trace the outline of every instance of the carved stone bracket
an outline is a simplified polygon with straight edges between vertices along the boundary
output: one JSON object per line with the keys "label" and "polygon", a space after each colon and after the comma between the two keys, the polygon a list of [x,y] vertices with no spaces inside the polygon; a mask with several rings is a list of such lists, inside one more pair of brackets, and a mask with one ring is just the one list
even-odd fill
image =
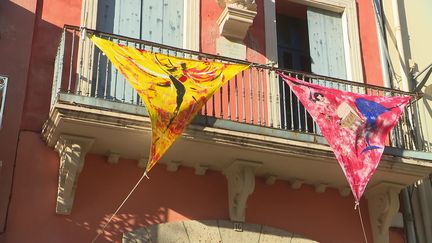
{"label": "carved stone bracket", "polygon": [[245,222],[245,212],[247,200],[250,194],[254,191],[255,183],[255,169],[261,165],[261,163],[257,162],[239,160],[235,160],[225,171],[224,169],[224,174],[226,175],[228,183],[229,205],[229,210],[230,218],[232,221]]}
{"label": "carved stone bracket", "polygon": [[206,171],[208,170],[208,166],[203,165],[199,164],[196,164],[195,167],[195,174],[198,175],[205,175]]}
{"label": "carved stone bracket", "polygon": [[71,211],[73,204],[75,192],[79,175],[83,168],[84,164],[85,156],[91,147],[94,141],[94,139],[65,135],[61,135],[54,149],[59,153],[60,161],[58,190],[56,208],[56,213],[68,215]]}
{"label": "carved stone bracket", "polygon": [[401,185],[383,182],[369,189],[366,194],[368,201],[369,214],[370,218],[374,242],[387,243],[389,242],[389,228],[395,215],[398,213],[399,207],[399,194],[402,188],[405,188]]}
{"label": "carved stone bracket", "polygon": [[148,162],[148,158],[146,157],[142,157],[144,158],[140,158],[138,161],[137,166],[142,169],[145,169],[146,167]]}
{"label": "carved stone bracket", "polygon": [[120,158],[120,154],[112,152],[110,152],[107,157],[107,163],[110,164],[118,164]]}
{"label": "carved stone bracket", "polygon": [[257,13],[256,10],[251,10],[246,7],[240,7],[244,5],[236,4],[226,4],[225,8],[219,17],[217,23],[219,26],[220,35],[225,37],[236,42],[242,42],[246,35],[249,28],[252,24],[255,17]]}
{"label": "carved stone bracket", "polygon": [[256,11],[257,7],[256,2],[255,0],[217,0],[218,4],[221,8],[226,8],[224,7],[229,6],[236,7],[242,9],[246,9],[254,11]]}

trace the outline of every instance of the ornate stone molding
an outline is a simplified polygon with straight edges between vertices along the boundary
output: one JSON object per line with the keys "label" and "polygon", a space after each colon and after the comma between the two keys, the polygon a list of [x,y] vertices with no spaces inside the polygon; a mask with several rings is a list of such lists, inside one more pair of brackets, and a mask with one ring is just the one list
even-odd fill
{"label": "ornate stone molding", "polygon": [[265,181],[267,185],[274,185],[277,179],[277,176],[273,175],[269,175],[267,176],[266,177],[266,181]]}
{"label": "ornate stone molding", "polygon": [[73,204],[76,187],[79,175],[83,168],[86,154],[92,146],[94,139],[79,137],[68,135],[60,135],[60,137],[56,144],[55,149],[59,154],[60,159],[58,191],[57,196],[56,213],[68,215],[71,211]]}
{"label": "ornate stone molding", "polygon": [[256,1],[254,0],[217,0],[218,4],[221,8],[225,8],[227,6],[235,7],[241,9],[245,9],[253,11],[256,11],[257,9]]}
{"label": "ornate stone molding", "polygon": [[208,166],[200,164],[196,164],[195,167],[195,175],[205,175],[206,171],[208,170]]}
{"label": "ornate stone molding", "polygon": [[107,163],[110,164],[118,164],[120,157],[121,157],[119,153],[111,152],[110,152],[107,157]]}
{"label": "ornate stone molding", "polygon": [[178,171],[178,169],[181,165],[181,161],[170,161],[166,163],[166,167],[167,171],[174,172]]}
{"label": "ornate stone molding", "polygon": [[371,223],[372,230],[374,242],[387,243],[389,242],[389,228],[395,215],[398,213],[399,207],[399,193],[403,187],[402,185],[384,182],[377,185],[369,189],[366,194],[368,201],[369,215]]}
{"label": "ornate stone molding", "polygon": [[261,165],[261,163],[257,162],[239,160],[235,160],[229,167],[224,170],[224,174],[226,175],[228,183],[229,209],[230,218],[232,221],[245,222],[245,212],[247,200],[250,194],[254,191],[255,183],[255,169]]}
{"label": "ornate stone molding", "polygon": [[236,42],[242,42],[246,35],[249,28],[252,24],[255,17],[257,13],[256,10],[251,10],[246,7],[241,7],[244,5],[234,4],[228,4],[217,20],[217,23],[219,26],[220,35],[225,37]]}

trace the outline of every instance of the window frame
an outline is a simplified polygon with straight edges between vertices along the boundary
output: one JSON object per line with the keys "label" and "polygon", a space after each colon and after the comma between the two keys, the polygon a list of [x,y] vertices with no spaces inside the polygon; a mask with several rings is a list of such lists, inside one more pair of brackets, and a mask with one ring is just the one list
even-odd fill
{"label": "window frame", "polygon": [[[342,23],[346,66],[347,76],[347,80],[358,82],[363,82],[363,73],[360,46],[359,30],[357,20],[357,12],[355,0],[284,0],[312,7],[323,9],[334,12],[341,13],[342,15]],[[277,65],[278,61],[277,50],[276,16],[276,0],[271,0],[269,1],[264,1],[265,28],[266,44],[266,53],[268,63],[273,63]]]}

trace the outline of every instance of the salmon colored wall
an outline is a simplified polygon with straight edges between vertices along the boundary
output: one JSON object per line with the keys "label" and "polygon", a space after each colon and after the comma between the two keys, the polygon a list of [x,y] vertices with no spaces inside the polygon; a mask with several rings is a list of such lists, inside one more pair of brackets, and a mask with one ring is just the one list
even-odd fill
{"label": "salmon colored wall", "polygon": [[407,242],[404,240],[406,239],[405,235],[405,231],[402,229],[390,228],[389,241],[389,242],[394,243],[403,243]]}
{"label": "salmon colored wall", "polygon": [[[103,156],[87,155],[84,168],[79,178],[72,215],[67,216],[55,215],[55,207],[58,172],[58,155],[41,140],[39,134],[31,132],[21,132],[12,200],[8,221],[8,226],[4,242],[89,242],[119,204],[143,172],[136,165],[136,161],[124,160],[115,165],[108,164]],[[191,168],[181,168],[175,173],[167,172],[164,165],[157,165],[150,174],[150,180],[143,181],[107,230],[109,234],[105,235],[106,242],[110,241],[121,242],[122,231],[129,231],[150,224],[192,219],[229,219],[226,178],[219,172],[210,171],[204,176],[196,176]],[[286,182],[278,182],[273,186],[266,185],[263,179],[257,178],[255,191],[249,199],[246,220],[250,223],[264,224],[297,233],[321,242],[363,242],[362,234],[357,212],[353,210],[353,199],[341,197],[337,191],[331,189],[323,193],[316,193],[311,186],[304,186],[299,190],[292,190]],[[367,209],[365,202],[362,209],[367,229],[369,229]]]}
{"label": "salmon colored wall", "polygon": [[379,49],[377,33],[376,25],[372,1],[366,0],[357,0],[357,8],[359,31],[361,49],[361,53],[363,65],[363,72],[365,83],[376,85],[383,86],[380,58],[379,57]]}
{"label": "salmon colored wall", "polygon": [[[29,132],[21,132],[12,202],[9,213],[8,226],[4,242],[90,242],[105,221],[120,203],[141,175],[143,171],[137,167],[137,161],[122,160],[116,165],[107,165],[105,157],[91,155],[87,156],[84,168],[79,178],[72,215],[64,216],[55,214],[55,205],[57,189],[59,160],[57,154],[52,148],[48,148],[37,133]],[[150,180],[144,180],[121,211],[119,215],[107,229],[111,233],[105,238],[121,242],[121,232],[125,230],[132,230],[145,225],[194,218],[199,219],[228,218],[227,197],[227,182],[220,173],[210,172],[205,176],[195,176],[193,169],[181,169],[176,173],[167,173],[164,166],[157,166],[151,171]]]}
{"label": "salmon colored wall", "polygon": [[43,124],[47,119],[50,106],[51,92],[53,78],[54,62],[62,30],[64,24],[80,25],[81,4],[81,0],[76,0],[72,1],[68,0],[38,0],[38,13],[35,25],[35,32],[33,38],[31,58],[27,86],[25,102],[21,128],[24,130],[41,131]]}
{"label": "salmon colored wall", "polygon": [[0,233],[4,230],[4,226],[12,183],[14,163],[24,100],[27,75],[30,57],[33,28],[35,18],[36,0],[12,0],[10,1],[0,1],[0,74],[8,76],[9,78],[4,109],[2,126],[0,130],[0,161],[2,161],[2,166],[0,166]]}
{"label": "salmon colored wall", "polygon": [[[299,190],[291,189],[289,184],[283,181],[280,181],[270,186],[265,184],[265,179],[258,179],[256,183],[255,191],[250,197],[247,209],[247,214],[251,223],[259,223],[285,229],[294,233],[299,234],[320,242],[364,242],[363,234],[357,210],[355,211],[352,197],[341,197],[338,191],[334,189],[327,189],[325,193],[316,193],[312,186],[304,186]],[[372,243],[367,204],[367,199],[362,199],[361,209],[368,236],[368,241]]]}

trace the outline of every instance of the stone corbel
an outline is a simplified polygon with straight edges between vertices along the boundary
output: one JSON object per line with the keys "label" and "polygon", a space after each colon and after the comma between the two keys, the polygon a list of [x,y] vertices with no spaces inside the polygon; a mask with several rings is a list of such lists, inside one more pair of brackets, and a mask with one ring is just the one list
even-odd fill
{"label": "stone corbel", "polygon": [[71,211],[73,204],[75,192],[79,175],[83,168],[84,164],[85,156],[91,147],[94,141],[94,139],[80,137],[68,135],[61,135],[54,149],[59,153],[60,161],[58,190],[56,208],[56,213],[68,215]]}
{"label": "stone corbel", "polygon": [[224,10],[217,20],[217,23],[219,26],[220,35],[225,37],[236,42],[242,42],[245,37],[250,26],[251,26],[256,15],[257,14],[255,1],[251,0],[217,0],[220,7],[224,8]]}
{"label": "stone corbel", "polygon": [[256,11],[257,9],[256,1],[254,0],[217,0],[218,4],[221,8],[226,8],[224,7],[229,6],[236,7],[242,9],[247,9],[252,11]]}
{"label": "stone corbel", "polygon": [[389,229],[393,220],[394,216],[398,213],[400,204],[399,203],[399,194],[402,188],[405,188],[401,185],[383,182],[367,190],[366,195],[368,202],[369,214],[372,230],[374,242],[385,243],[389,243]]}
{"label": "stone corbel", "polygon": [[255,183],[255,169],[261,165],[261,163],[241,160],[235,160],[224,172],[225,176],[226,175],[228,183],[229,214],[232,221],[243,222],[245,221],[245,212],[247,200],[250,194],[254,191]]}

